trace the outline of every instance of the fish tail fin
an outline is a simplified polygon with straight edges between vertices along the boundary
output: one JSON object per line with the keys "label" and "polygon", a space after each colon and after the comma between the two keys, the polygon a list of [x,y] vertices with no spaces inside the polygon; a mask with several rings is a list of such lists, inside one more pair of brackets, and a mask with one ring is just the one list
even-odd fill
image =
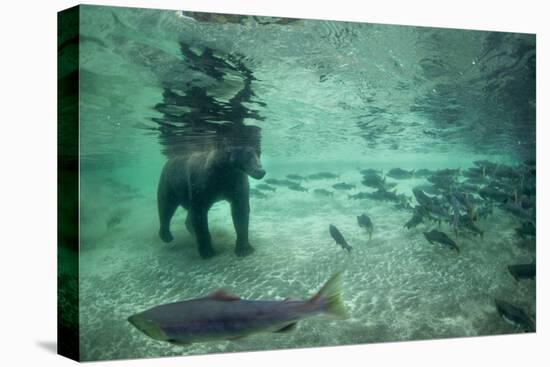
{"label": "fish tail fin", "polygon": [[342,272],[338,272],[333,274],[320,290],[320,291],[311,298],[309,302],[315,303],[319,302],[323,302],[325,312],[341,319],[346,319],[348,316],[344,305],[341,298],[341,280]]}

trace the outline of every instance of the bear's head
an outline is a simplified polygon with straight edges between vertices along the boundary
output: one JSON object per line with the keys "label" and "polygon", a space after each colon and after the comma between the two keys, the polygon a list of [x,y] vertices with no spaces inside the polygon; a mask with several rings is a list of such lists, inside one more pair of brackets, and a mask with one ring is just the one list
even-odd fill
{"label": "bear's head", "polygon": [[242,146],[230,148],[228,153],[229,155],[229,161],[231,165],[237,169],[242,171],[253,178],[259,180],[265,176],[266,172],[262,167],[259,156],[259,154],[254,148],[250,147]]}

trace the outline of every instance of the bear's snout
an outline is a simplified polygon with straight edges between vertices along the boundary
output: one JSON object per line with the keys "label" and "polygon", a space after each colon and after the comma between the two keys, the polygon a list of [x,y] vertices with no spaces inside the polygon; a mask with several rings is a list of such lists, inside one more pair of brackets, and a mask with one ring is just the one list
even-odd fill
{"label": "bear's snout", "polygon": [[263,178],[265,176],[266,172],[263,168],[260,167],[253,170],[252,169],[250,173],[249,171],[249,175],[253,178],[258,180]]}
{"label": "bear's snout", "polygon": [[265,176],[266,172],[263,168],[260,160],[258,155],[254,152],[251,150],[249,150],[250,157],[249,160],[245,166],[245,171],[248,175],[257,180],[261,179]]}

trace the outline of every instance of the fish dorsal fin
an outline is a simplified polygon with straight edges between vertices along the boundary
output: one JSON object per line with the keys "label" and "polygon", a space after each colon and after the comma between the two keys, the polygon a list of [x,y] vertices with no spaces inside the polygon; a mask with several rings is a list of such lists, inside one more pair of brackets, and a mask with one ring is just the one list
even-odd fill
{"label": "fish dorsal fin", "polygon": [[224,291],[225,290],[220,289],[213,292],[208,295],[207,298],[216,299],[214,300],[223,301],[236,301],[241,299],[240,297],[229,294]]}

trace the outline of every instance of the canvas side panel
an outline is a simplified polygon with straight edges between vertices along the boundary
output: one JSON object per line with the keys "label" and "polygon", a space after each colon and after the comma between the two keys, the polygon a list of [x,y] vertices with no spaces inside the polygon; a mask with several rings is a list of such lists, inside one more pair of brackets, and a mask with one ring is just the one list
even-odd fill
{"label": "canvas side panel", "polygon": [[58,170],[58,333],[58,353],[74,360],[79,360],[79,288],[78,284],[79,264],[79,128],[79,7],[74,7],[58,13]]}

